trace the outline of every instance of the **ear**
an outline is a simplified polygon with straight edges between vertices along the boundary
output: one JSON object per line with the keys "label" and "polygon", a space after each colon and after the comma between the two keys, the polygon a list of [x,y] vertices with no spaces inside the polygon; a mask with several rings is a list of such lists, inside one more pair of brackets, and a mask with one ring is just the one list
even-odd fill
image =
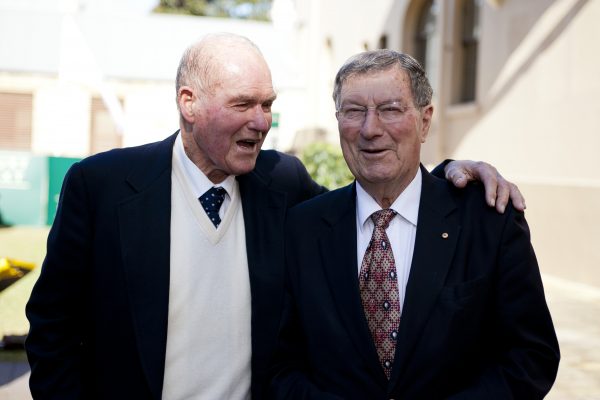
{"label": "ear", "polygon": [[421,128],[419,133],[420,137],[421,143],[425,143],[427,138],[431,123],[433,112],[433,105],[429,104],[429,105],[424,107],[421,111]]}
{"label": "ear", "polygon": [[188,86],[183,86],[179,88],[177,99],[181,115],[184,120],[189,123],[193,123],[195,118],[194,108],[194,104],[196,97],[194,93],[193,89]]}

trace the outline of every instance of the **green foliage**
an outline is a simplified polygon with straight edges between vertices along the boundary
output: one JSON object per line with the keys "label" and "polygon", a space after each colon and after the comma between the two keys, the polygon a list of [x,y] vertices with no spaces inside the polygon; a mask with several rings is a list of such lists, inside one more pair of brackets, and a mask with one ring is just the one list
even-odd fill
{"label": "green foliage", "polygon": [[154,10],[154,12],[161,13],[173,13],[200,16],[248,19],[266,21],[270,19],[269,12],[272,4],[272,0],[160,0],[159,4]]}
{"label": "green foliage", "polygon": [[305,148],[300,157],[313,179],[320,184],[330,189],[333,189],[344,186],[351,182],[354,178],[348,168],[342,154],[341,150],[337,147],[327,143],[318,142],[310,145]]}

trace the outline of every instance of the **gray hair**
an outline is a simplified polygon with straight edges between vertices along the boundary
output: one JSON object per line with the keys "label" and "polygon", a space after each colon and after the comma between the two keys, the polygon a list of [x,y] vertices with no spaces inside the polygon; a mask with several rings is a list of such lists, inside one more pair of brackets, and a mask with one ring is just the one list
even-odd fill
{"label": "gray hair", "polygon": [[336,106],[336,110],[340,108],[340,96],[343,84],[351,77],[368,73],[386,71],[394,67],[396,67],[407,72],[410,80],[414,105],[419,108],[425,107],[430,104],[433,92],[425,71],[421,65],[410,55],[387,49],[381,49],[360,53],[348,59],[340,69],[336,75],[334,86],[333,97]]}
{"label": "gray hair", "polygon": [[252,48],[262,55],[260,49],[249,39],[243,36],[231,33],[214,33],[205,36],[200,40],[192,44],[184,51],[177,70],[176,81],[176,96],[178,96],[181,86],[190,86],[199,91],[207,93],[212,91],[215,77],[219,71],[220,65],[214,62],[216,52],[220,49],[225,49],[234,46],[242,46],[248,48]]}

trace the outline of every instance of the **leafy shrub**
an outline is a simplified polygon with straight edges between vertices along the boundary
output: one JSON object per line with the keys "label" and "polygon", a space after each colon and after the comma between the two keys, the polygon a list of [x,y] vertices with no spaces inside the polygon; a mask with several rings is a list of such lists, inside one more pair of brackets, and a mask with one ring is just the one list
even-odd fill
{"label": "leafy shrub", "polygon": [[346,164],[340,148],[325,142],[316,142],[307,146],[299,156],[313,179],[320,184],[330,189],[338,188],[346,185],[354,179]]}

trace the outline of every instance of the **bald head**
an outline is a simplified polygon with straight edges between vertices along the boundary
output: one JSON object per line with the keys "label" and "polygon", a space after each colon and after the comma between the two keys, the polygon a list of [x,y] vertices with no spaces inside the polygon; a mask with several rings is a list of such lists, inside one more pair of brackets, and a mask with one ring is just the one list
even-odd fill
{"label": "bald head", "polygon": [[182,57],[178,68],[176,80],[176,92],[178,96],[181,86],[189,86],[200,92],[209,93],[213,92],[220,76],[224,69],[231,68],[232,65],[255,60],[268,70],[268,67],[259,48],[250,40],[246,37],[230,33],[217,33],[207,35],[186,49]]}
{"label": "bald head", "polygon": [[228,176],[246,174],[253,170],[261,147],[272,123],[271,107],[276,97],[269,68],[258,48],[246,38],[231,34],[209,35],[188,48],[182,58],[177,77],[177,101],[180,118],[180,130],[185,152],[189,159],[214,183],[222,182]]}

